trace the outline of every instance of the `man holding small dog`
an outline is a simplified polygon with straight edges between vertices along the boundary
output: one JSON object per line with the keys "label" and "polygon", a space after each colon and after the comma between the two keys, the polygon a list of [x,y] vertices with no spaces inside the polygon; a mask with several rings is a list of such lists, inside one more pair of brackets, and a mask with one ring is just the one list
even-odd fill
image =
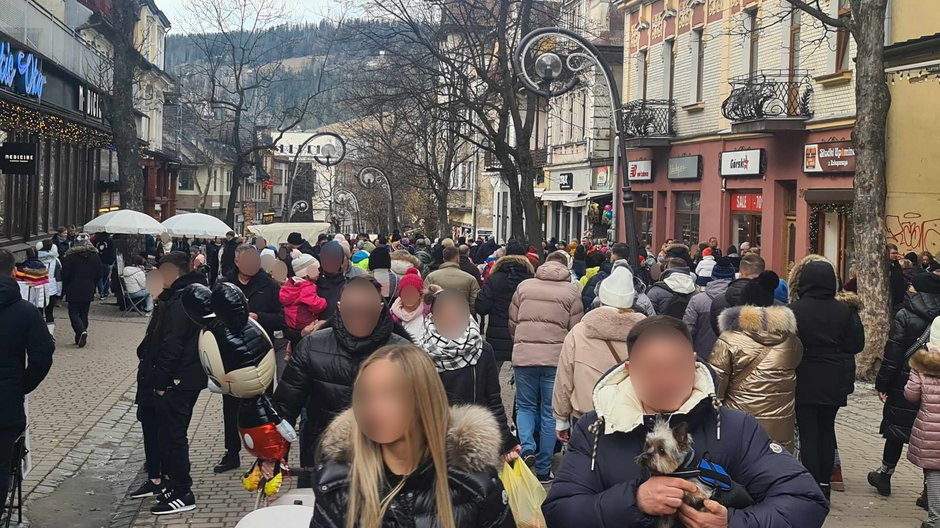
{"label": "man holding small dog", "polygon": [[[636,324],[627,336],[628,360],[602,377],[594,392],[595,411],[584,415],[572,429],[570,445],[543,508],[549,527],[585,526],[611,528],[686,526],[690,528],[751,528],[780,526],[821,527],[829,510],[819,486],[800,463],[778,444],[771,441],[753,417],[733,409],[721,408],[716,398],[713,377],[705,365],[697,362],[689,330],[680,320],[666,316],[654,316]],[[712,498],[694,506],[687,503],[704,483]],[[669,429],[654,428],[657,420],[668,420]]]}

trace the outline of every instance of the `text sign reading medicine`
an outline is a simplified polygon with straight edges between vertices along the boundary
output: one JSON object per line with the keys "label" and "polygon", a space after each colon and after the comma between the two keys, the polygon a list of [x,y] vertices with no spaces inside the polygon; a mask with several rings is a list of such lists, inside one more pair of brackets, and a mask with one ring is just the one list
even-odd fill
{"label": "text sign reading medicine", "polygon": [[35,97],[41,99],[43,87],[46,83],[46,77],[41,73],[42,63],[34,54],[21,51],[13,51],[9,42],[0,42],[0,85],[6,86],[23,95]]}

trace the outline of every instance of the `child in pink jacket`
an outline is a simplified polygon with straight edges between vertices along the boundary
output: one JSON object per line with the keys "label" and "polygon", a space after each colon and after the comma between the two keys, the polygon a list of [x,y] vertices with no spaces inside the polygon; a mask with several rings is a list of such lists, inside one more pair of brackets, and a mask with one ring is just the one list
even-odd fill
{"label": "child in pink jacket", "polygon": [[932,321],[929,340],[923,349],[918,350],[910,359],[911,373],[904,392],[906,399],[913,403],[920,402],[920,408],[913,426],[907,458],[914,464],[924,470],[928,508],[928,518],[921,528],[940,528],[940,315]]}
{"label": "child in pink jacket", "polygon": [[294,346],[301,339],[303,331],[318,320],[319,316],[327,307],[327,301],[318,295],[316,281],[319,276],[319,262],[313,257],[307,254],[302,254],[291,262],[295,275],[287,280],[280,290],[280,301],[284,308],[285,322],[289,330],[286,335]]}

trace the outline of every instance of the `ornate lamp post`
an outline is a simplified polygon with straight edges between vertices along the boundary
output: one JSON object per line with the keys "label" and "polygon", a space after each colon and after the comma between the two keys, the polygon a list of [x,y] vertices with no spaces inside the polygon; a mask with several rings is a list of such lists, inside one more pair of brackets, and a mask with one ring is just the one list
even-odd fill
{"label": "ornate lamp post", "polygon": [[390,210],[389,218],[390,217],[393,231],[399,229],[397,216],[395,212],[394,200],[389,179],[385,173],[380,168],[373,166],[364,166],[359,172],[357,176],[357,180],[362,187],[366,189],[372,189],[376,187],[382,187],[387,191],[389,200]]}
{"label": "ornate lamp post", "polygon": [[547,98],[560,96],[587,82],[584,78],[592,74],[592,68],[599,67],[606,82],[611,106],[611,115],[615,132],[613,150],[613,174],[622,184],[622,207],[625,230],[622,237],[629,249],[629,261],[634,268],[639,264],[636,255],[637,242],[634,209],[634,201],[629,181],[624,171],[627,159],[623,131],[624,126],[620,93],[611,69],[595,46],[578,34],[566,29],[554,27],[537,29],[524,36],[513,59],[518,78],[526,89],[540,96]]}
{"label": "ornate lamp post", "polygon": [[[333,200],[343,212],[342,219],[346,218],[347,212],[352,224],[352,230],[358,232],[360,228],[358,220],[360,212],[360,208],[358,200],[354,193],[345,188],[340,188],[333,194]],[[330,220],[336,227],[339,232],[346,226],[339,225],[340,217],[334,214]]]}
{"label": "ornate lamp post", "polygon": [[[317,163],[326,167],[331,167],[336,165],[344,159],[346,154],[346,144],[342,137],[337,134],[330,132],[321,132],[312,135],[305,140],[298,148],[293,160],[290,178],[288,182],[287,195],[285,201],[285,205],[293,196],[293,188],[299,166],[299,159],[305,147],[306,147],[316,139],[325,137],[330,138],[330,141],[317,146],[317,153],[312,156]],[[288,213],[288,222],[294,213],[298,212],[297,203],[295,203]]]}

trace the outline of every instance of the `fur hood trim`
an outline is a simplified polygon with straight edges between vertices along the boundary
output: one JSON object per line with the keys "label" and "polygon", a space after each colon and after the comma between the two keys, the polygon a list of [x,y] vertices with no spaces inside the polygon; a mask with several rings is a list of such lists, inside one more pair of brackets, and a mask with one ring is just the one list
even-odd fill
{"label": "fur hood trim", "polygon": [[[813,262],[826,262],[832,264],[826,257],[816,254],[809,254],[802,258],[799,262],[794,265],[789,274],[787,283],[789,289],[788,294],[790,304],[800,298],[799,286],[803,270],[808,263]],[[836,277],[837,284],[835,290],[837,292],[841,291],[841,286],[838,282],[838,277]]]}
{"label": "fur hood trim", "polygon": [[910,360],[910,365],[912,369],[931,376],[940,377],[940,348],[927,345],[927,348],[923,348],[914,353]]}
{"label": "fur hood trim", "polygon": [[90,244],[72,247],[66,252],[66,256],[73,255],[73,254],[98,253],[97,249],[94,245]]}
{"label": "fur hood trim", "polygon": [[391,261],[390,268],[393,273],[400,276],[404,276],[407,272],[407,270],[413,267],[421,271],[421,263],[419,259],[409,254],[403,254],[396,251],[390,254]]}
{"label": "fur hood trim", "polygon": [[723,311],[719,318],[719,327],[722,333],[726,331],[756,333],[768,333],[780,335],[787,334],[795,335],[797,331],[797,322],[792,310],[785,306],[758,307],[758,306],[745,305],[729,308]]}
{"label": "fur hood trim", "polygon": [[690,247],[680,243],[674,243],[666,246],[664,252],[668,254],[670,250],[675,249],[682,249],[686,251],[690,251]]}
{"label": "fur hood trim", "polygon": [[[465,472],[478,472],[499,466],[501,461],[501,446],[502,438],[496,420],[488,410],[483,407],[472,405],[451,406],[446,446],[448,467]],[[354,417],[352,409],[348,409],[339,415],[328,427],[324,433],[320,446],[320,458],[347,464],[351,462],[351,445]]]}
{"label": "fur hood trim", "polygon": [[842,291],[836,294],[836,300],[844,303],[857,312],[861,312],[864,305],[864,303],[860,297],[856,293],[844,291]]}
{"label": "fur hood trim", "polygon": [[534,275],[535,271],[531,262],[525,255],[506,255],[498,259],[494,265],[493,269],[491,270],[491,274],[500,271],[502,266],[512,262],[523,266],[530,273]]}
{"label": "fur hood trim", "polygon": [[581,321],[585,337],[607,341],[618,341],[625,342],[627,334],[634,325],[646,318],[644,314],[632,311],[621,312],[615,309],[604,307],[600,307],[585,314]]}

